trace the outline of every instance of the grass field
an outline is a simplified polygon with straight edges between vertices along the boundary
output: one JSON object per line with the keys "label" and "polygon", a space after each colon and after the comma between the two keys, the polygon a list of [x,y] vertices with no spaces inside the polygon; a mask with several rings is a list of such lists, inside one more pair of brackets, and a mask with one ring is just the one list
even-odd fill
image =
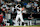
{"label": "grass field", "polygon": [[40,27],[40,26],[0,26],[1,27]]}
{"label": "grass field", "polygon": [[33,25],[31,26],[0,26],[1,27],[40,27],[40,25]]}

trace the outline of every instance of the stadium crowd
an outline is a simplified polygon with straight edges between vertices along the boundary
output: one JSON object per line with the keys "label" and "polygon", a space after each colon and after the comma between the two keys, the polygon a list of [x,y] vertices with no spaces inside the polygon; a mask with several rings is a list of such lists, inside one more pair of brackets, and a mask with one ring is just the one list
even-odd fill
{"label": "stadium crowd", "polygon": [[[40,14],[40,0],[2,0],[2,2],[0,2],[0,18],[1,22],[0,20],[0,26],[6,26],[10,24],[10,25],[14,25],[15,23],[14,24],[15,20],[16,13],[15,6],[18,4],[20,4],[21,8],[24,9],[23,12],[23,14]],[[1,18],[2,18],[2,19],[1,20]]]}

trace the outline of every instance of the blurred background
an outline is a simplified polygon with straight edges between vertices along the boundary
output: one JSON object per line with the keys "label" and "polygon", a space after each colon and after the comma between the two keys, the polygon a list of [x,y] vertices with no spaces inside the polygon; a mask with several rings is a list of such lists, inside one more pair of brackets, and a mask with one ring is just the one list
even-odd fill
{"label": "blurred background", "polygon": [[[0,20],[0,26],[7,26],[9,23],[10,27],[12,25],[14,25],[15,20],[17,13],[16,14],[15,6],[18,4],[20,4],[22,9],[25,9],[21,12],[23,12],[23,18],[26,24],[28,23],[28,20],[32,20],[32,25],[40,25],[40,0],[0,0],[0,18],[1,22]],[[29,18],[34,18],[32,19],[28,19],[29,16],[32,16]]]}

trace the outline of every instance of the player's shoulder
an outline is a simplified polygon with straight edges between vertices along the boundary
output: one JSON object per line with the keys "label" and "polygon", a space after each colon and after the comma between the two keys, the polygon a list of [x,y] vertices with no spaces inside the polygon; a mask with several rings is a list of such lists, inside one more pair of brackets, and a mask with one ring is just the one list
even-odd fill
{"label": "player's shoulder", "polygon": [[23,8],[19,8],[17,9],[21,9]]}

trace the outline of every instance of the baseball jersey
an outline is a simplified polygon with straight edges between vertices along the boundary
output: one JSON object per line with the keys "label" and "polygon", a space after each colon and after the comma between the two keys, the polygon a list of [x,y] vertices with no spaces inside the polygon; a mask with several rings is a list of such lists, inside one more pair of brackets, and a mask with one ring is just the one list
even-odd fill
{"label": "baseball jersey", "polygon": [[22,14],[22,8],[18,8],[17,13],[18,14]]}
{"label": "baseball jersey", "polygon": [[17,7],[18,5],[17,6],[16,4],[15,9],[17,9],[17,14],[22,14],[22,8]]}

